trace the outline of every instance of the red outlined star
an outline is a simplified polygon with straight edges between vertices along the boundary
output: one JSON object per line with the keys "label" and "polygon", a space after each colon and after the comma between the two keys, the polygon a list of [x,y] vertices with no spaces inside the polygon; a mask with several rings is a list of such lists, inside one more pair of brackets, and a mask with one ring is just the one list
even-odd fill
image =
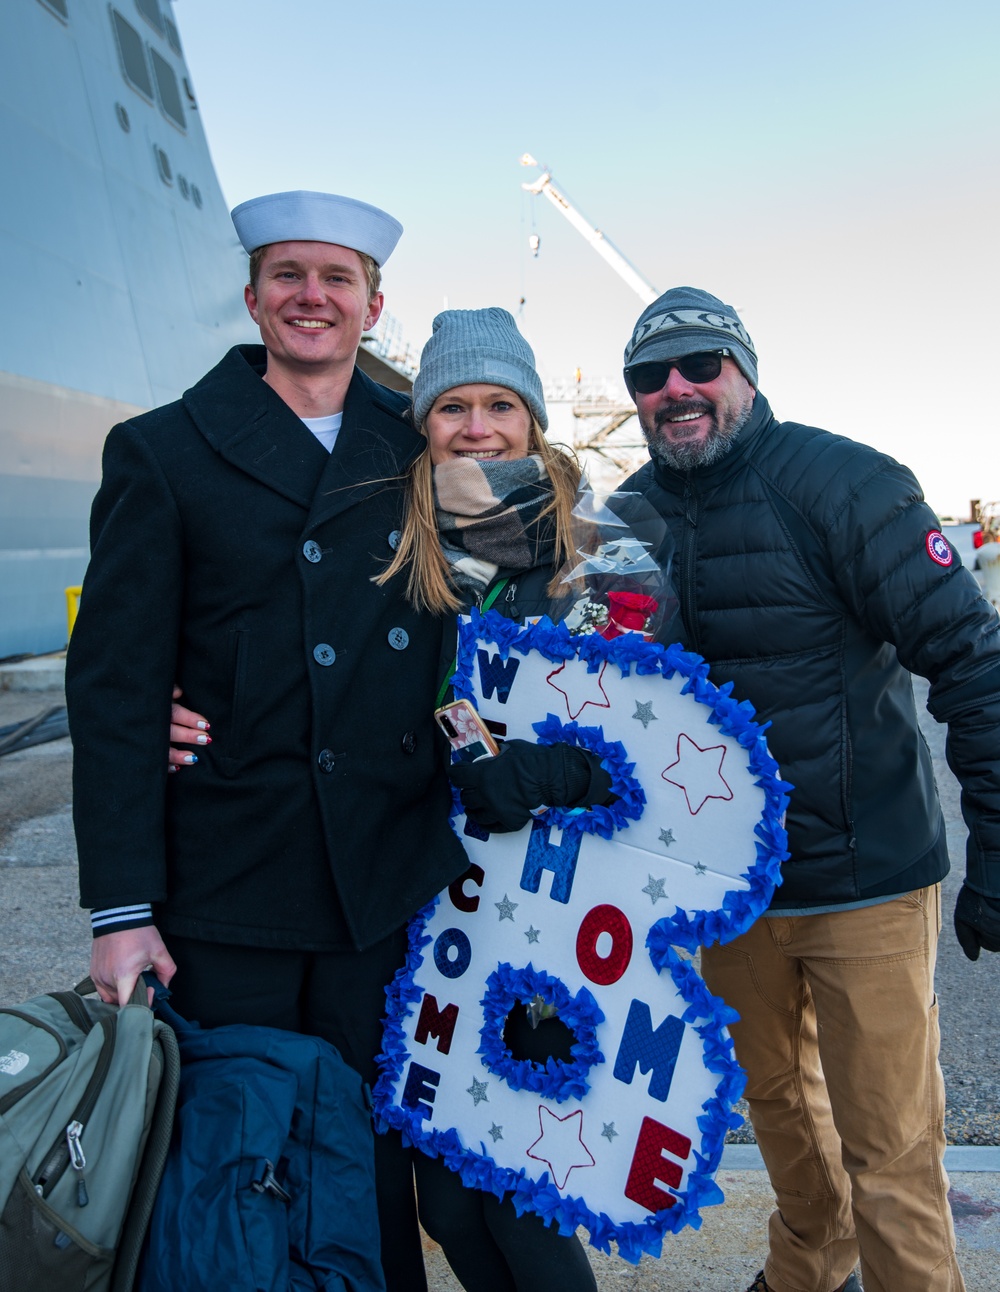
{"label": "red outlined star", "polygon": [[[727,752],[725,745],[702,748],[682,732],[677,740],[677,760],[662,771],[662,779],[682,789],[685,795],[690,813],[695,816],[709,799],[733,800],[733,792],[721,774],[721,768]],[[668,775],[672,770],[675,775]]]}
{"label": "red outlined star", "polygon": [[[527,1149],[527,1156],[547,1164],[557,1189],[563,1189],[571,1171],[578,1167],[587,1167],[595,1165],[595,1160],[582,1139],[583,1110],[578,1110],[563,1117],[559,1117],[543,1105],[539,1105],[540,1137]],[[531,1151],[541,1145],[545,1141],[543,1152],[537,1153]]]}
{"label": "red outlined star", "polygon": [[[573,669],[568,674],[564,673],[566,662],[547,675],[546,682],[563,695],[570,720],[575,720],[587,705],[604,708],[610,708],[610,702],[603,687],[603,677],[607,664],[606,660],[597,673],[591,673],[583,669]],[[563,685],[553,679],[560,678]]]}

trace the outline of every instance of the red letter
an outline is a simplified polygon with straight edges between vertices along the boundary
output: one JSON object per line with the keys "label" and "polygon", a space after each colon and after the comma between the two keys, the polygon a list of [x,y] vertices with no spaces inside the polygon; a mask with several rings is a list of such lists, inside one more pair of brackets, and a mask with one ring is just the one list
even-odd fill
{"label": "red letter", "polygon": [[478,908],[480,901],[479,895],[469,896],[464,892],[464,884],[466,880],[470,880],[481,887],[485,876],[483,869],[476,863],[472,863],[463,875],[449,886],[449,895],[454,906],[461,911],[468,913],[474,913]]}
{"label": "red letter", "polygon": [[448,1004],[442,1011],[438,1007],[436,998],[428,993],[423,1000],[419,1017],[414,1034],[415,1041],[425,1045],[429,1034],[437,1039],[437,1049],[444,1054],[449,1053],[459,1009],[456,1004]]}
{"label": "red letter", "polygon": [[[633,934],[628,920],[622,911],[612,905],[600,905],[593,908],[585,917],[578,932],[576,947],[578,962],[582,971],[590,981],[602,986],[612,985],[624,975],[630,962],[633,946]],[[597,950],[597,941],[601,934],[607,932],[613,941],[608,957],[601,957]]]}
{"label": "red letter", "polygon": [[663,1160],[663,1149],[682,1159],[689,1157],[691,1146],[690,1139],[649,1117],[644,1117],[638,1138],[624,1192],[625,1196],[651,1212],[656,1212],[675,1205],[676,1198],[657,1186],[657,1180],[676,1188],[682,1180],[682,1170],[676,1163]]}

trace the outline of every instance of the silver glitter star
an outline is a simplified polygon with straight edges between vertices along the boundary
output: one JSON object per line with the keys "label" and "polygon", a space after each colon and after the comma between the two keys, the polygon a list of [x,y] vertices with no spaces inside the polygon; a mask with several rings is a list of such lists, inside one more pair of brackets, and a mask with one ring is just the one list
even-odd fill
{"label": "silver glitter star", "polygon": [[652,875],[648,875],[649,882],[641,891],[650,896],[651,900],[651,904],[655,905],[656,901],[662,898],[666,900],[667,896],[664,890],[665,878],[658,879],[654,879]]}
{"label": "silver glitter star", "polygon": [[502,1130],[502,1126],[497,1126],[495,1123],[490,1126],[489,1132],[494,1142],[494,1143],[503,1138]]}
{"label": "silver glitter star", "polygon": [[610,1143],[620,1134],[615,1129],[614,1121],[610,1123],[604,1123],[601,1135],[607,1139]]}
{"label": "silver glitter star", "polygon": [[505,892],[503,900],[494,904],[500,913],[499,918],[500,922],[506,919],[513,921],[513,912],[520,903],[512,903]]}
{"label": "silver glitter star", "polygon": [[659,838],[666,847],[670,847],[675,840],[674,832],[666,827],[660,830]]}
{"label": "silver glitter star", "polygon": [[524,933],[530,943],[538,943],[540,934],[540,930],[535,929],[533,926],[529,926],[529,929]]}
{"label": "silver glitter star", "polygon": [[707,866],[699,861],[694,864],[695,872],[700,876],[707,874]]}
{"label": "silver glitter star", "polygon": [[646,702],[640,702],[636,699],[636,712],[632,715],[633,719],[638,720],[642,723],[644,730],[648,728],[649,723],[658,719],[652,711],[652,701]]}
{"label": "silver glitter star", "polygon": [[478,1106],[479,1102],[488,1101],[487,1090],[489,1082],[478,1082],[474,1076],[471,1087],[467,1088],[467,1092],[473,1097],[474,1102],[474,1106]]}

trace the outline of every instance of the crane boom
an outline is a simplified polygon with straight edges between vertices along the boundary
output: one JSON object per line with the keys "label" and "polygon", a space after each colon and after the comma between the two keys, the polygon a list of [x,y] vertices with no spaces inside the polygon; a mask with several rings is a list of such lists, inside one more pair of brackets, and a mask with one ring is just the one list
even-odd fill
{"label": "crane boom", "polygon": [[[521,184],[524,190],[533,194],[543,194],[597,252],[640,297],[644,304],[649,305],[661,294],[628,260],[600,230],[593,226],[560,190],[554,184],[549,170],[542,167],[544,173],[534,182]],[[520,165],[538,167],[539,163],[526,152],[520,159]]]}

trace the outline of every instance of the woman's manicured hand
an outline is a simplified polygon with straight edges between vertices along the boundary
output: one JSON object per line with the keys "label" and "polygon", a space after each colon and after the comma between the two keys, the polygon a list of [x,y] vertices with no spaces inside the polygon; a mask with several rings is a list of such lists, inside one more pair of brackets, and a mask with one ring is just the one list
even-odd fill
{"label": "woman's manicured hand", "polygon": [[168,772],[175,772],[178,768],[198,763],[197,755],[177,747],[185,745],[205,746],[211,743],[210,724],[201,714],[187,708],[177,702],[182,694],[181,689],[175,685],[173,689],[173,702],[171,706],[171,718],[169,734],[170,742],[168,753]]}

